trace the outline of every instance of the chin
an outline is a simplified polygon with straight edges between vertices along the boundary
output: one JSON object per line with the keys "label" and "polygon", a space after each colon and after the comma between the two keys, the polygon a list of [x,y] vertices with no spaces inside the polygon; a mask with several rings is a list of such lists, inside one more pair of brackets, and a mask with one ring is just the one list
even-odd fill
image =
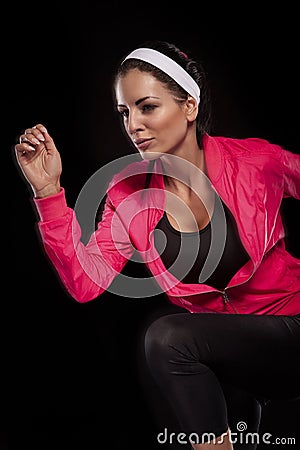
{"label": "chin", "polygon": [[158,159],[164,154],[159,152],[143,151],[145,152],[140,152],[142,159],[147,160],[153,160]]}

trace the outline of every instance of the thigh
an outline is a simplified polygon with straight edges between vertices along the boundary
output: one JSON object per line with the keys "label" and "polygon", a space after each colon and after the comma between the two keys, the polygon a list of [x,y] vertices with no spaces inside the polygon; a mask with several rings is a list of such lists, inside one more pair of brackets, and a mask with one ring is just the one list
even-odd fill
{"label": "thigh", "polygon": [[294,398],[300,396],[299,380],[300,376],[300,318],[296,317],[265,315],[251,315],[197,313],[193,314],[180,314],[173,316],[172,321],[177,323],[177,328],[185,330],[184,334],[185,344],[190,346],[190,351],[198,357],[200,361],[212,369],[220,381],[241,388],[258,397],[267,398]]}

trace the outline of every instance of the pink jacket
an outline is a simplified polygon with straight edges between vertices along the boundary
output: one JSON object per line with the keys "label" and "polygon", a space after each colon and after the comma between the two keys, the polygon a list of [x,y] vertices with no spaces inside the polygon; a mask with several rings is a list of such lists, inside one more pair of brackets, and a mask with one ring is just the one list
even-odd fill
{"label": "pink jacket", "polygon": [[163,214],[165,202],[165,191],[160,159],[155,160],[149,190],[143,189],[149,162],[145,160],[132,163],[111,178],[102,219],[86,246],[81,241],[81,230],[74,210],[67,206],[63,188],[57,195],[42,199],[34,199],[40,217],[39,228],[45,250],[70,295],[79,302],[86,302],[96,298],[109,287],[136,250],[139,253],[160,289],[165,292],[170,301],[192,312],[207,312],[255,314],[294,315],[300,313],[300,261],[286,251],[284,241],[284,229],[280,211],[282,199],[291,196],[300,200],[300,155],[288,151],[265,140],[256,138],[238,139],[205,135],[204,150],[208,176],[214,188],[235,217],[241,240],[250,257],[249,261],[235,274],[224,291],[219,291],[206,284],[183,284],[166,270],[154,246],[152,233]]}

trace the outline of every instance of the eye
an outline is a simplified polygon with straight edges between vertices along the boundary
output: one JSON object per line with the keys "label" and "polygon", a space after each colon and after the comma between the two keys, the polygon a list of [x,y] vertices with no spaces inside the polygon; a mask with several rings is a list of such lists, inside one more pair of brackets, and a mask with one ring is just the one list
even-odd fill
{"label": "eye", "polygon": [[155,109],[156,107],[156,105],[150,104],[144,104],[142,107],[142,111],[145,112],[149,112]]}
{"label": "eye", "polygon": [[118,112],[122,117],[127,118],[128,116],[128,110],[126,109],[122,110],[118,110]]}

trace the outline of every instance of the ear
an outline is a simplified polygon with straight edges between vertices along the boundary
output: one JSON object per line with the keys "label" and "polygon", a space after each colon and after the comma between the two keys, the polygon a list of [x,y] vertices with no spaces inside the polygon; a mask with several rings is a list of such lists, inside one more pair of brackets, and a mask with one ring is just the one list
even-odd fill
{"label": "ear", "polygon": [[189,122],[193,122],[196,118],[198,113],[198,105],[196,99],[190,96],[188,96],[188,98],[185,103],[185,109],[186,117]]}

